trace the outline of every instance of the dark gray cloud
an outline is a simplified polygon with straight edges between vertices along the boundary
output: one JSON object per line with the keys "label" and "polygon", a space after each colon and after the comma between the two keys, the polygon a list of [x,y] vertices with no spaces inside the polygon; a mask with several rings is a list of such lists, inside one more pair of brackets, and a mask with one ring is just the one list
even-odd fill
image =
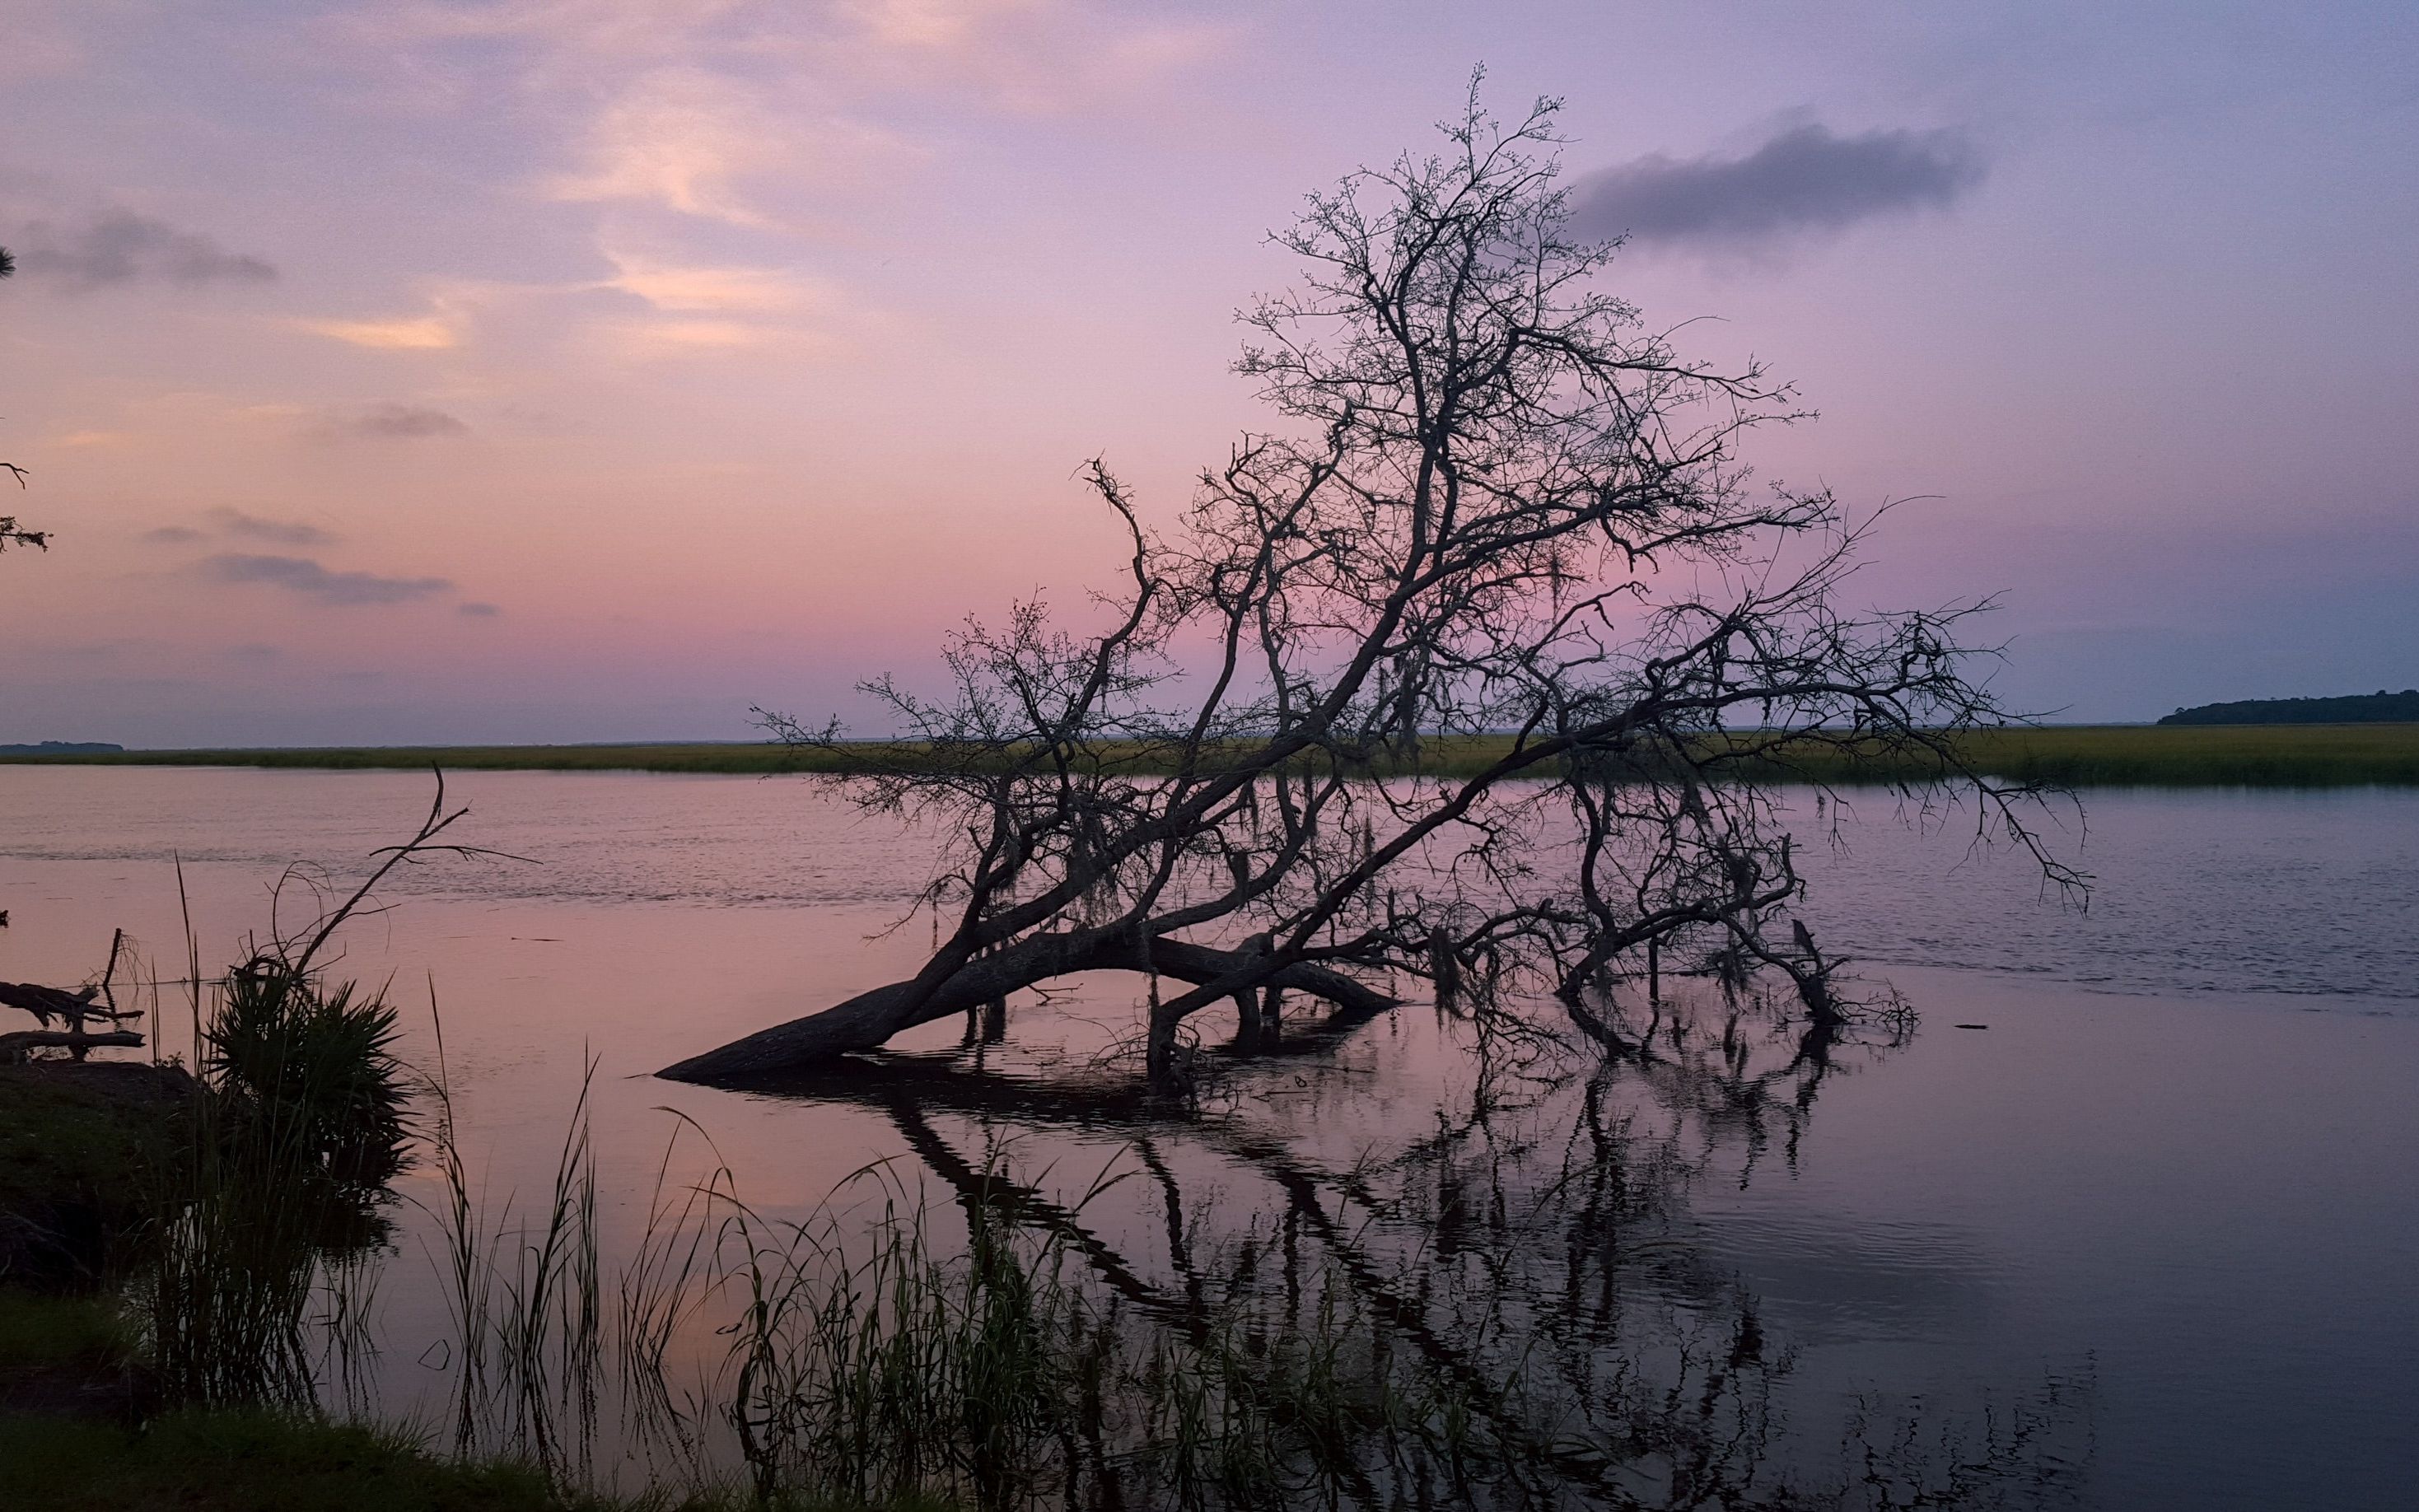
{"label": "dark gray cloud", "polygon": [[397,604],[424,599],[452,591],[454,584],[445,578],[395,578],[357,571],[331,571],[315,560],[289,556],[225,554],[206,559],[199,568],[211,580],[234,584],[269,584],[325,605],[347,607]]}
{"label": "dark gray cloud", "polygon": [[1573,226],[1586,236],[1627,236],[1633,242],[1739,246],[1807,231],[1831,230],[1887,213],[1947,206],[1979,183],[1984,171],[1980,158],[1959,134],[1949,131],[1878,131],[1841,137],[1817,125],[1783,131],[1743,157],[1678,160],[1656,154],[1584,177],[1573,186]]}
{"label": "dark gray cloud", "polygon": [[204,532],[186,526],[165,526],[146,532],[142,538],[148,543],[166,545],[182,545],[197,543],[207,538]]}
{"label": "dark gray cloud", "polygon": [[223,507],[212,510],[209,517],[224,534],[290,546],[313,546],[333,544],[338,538],[333,533],[306,523],[256,517],[237,509]]}
{"label": "dark gray cloud", "polygon": [[437,409],[386,403],[356,413],[333,418],[323,428],[321,433],[334,439],[416,440],[466,434],[470,428],[461,420]]}
{"label": "dark gray cloud", "polygon": [[229,251],[205,235],[180,230],[161,220],[112,208],[75,224],[39,221],[25,225],[14,238],[21,274],[29,281],[55,281],[72,289],[86,290],[147,282],[163,282],[190,285],[216,283],[255,284],[274,280],[278,270],[264,259]]}
{"label": "dark gray cloud", "polygon": [[472,601],[463,603],[457,606],[456,613],[465,617],[490,618],[499,616],[501,612],[501,608],[491,603]]}

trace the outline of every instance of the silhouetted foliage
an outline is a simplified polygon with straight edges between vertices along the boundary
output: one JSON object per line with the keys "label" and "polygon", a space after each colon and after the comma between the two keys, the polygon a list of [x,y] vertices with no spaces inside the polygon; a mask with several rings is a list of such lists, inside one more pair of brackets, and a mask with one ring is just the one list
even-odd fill
{"label": "silhouetted foliage", "polygon": [[2230,725],[2419,722],[2419,688],[2407,688],[2398,693],[2381,688],[2373,694],[2333,697],[2241,701],[2181,708],[2157,721],[2160,725]]}
{"label": "silhouetted foliage", "polygon": [[[30,546],[47,549],[47,532],[22,530],[15,516],[0,515],[0,551],[11,545]],[[16,270],[13,255],[4,247],[0,247],[0,278],[11,277]],[[13,463],[0,462],[0,471],[13,475],[22,487],[25,483],[25,471]]]}
{"label": "silhouetted foliage", "polygon": [[272,962],[254,962],[229,975],[217,1014],[206,1027],[206,1071],[241,1136],[281,1149],[295,1179],[359,1192],[381,1188],[401,1170],[405,1142],[406,1072],[394,1054],[397,1013],[378,996],[362,996],[351,982],[324,987],[289,977]]}

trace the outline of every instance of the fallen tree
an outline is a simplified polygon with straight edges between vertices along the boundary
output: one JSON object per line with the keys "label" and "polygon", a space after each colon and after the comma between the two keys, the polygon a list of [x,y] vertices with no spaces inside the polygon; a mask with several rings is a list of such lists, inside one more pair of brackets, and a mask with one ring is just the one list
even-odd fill
{"label": "fallen tree", "polygon": [[[1854,615],[1837,602],[1864,534],[1827,492],[1751,487],[1737,449],[1753,427],[1797,417],[1793,394],[1755,366],[1728,371],[1687,360],[1596,282],[1616,248],[1572,239],[1547,102],[1513,127],[1490,119],[1474,95],[1439,156],[1351,175],[1276,240],[1307,265],[1302,286],[1255,305],[1240,372],[1257,379],[1280,424],[1242,439],[1164,537],[1099,461],[1087,480],[1123,535],[1128,574],[1096,634],[1058,629],[1040,603],[1020,604],[1001,629],[973,625],[949,645],[950,695],[927,700],[887,678],[867,685],[901,727],[897,759],[776,715],[773,730],[856,774],[829,777],[871,810],[934,822],[952,843],[928,890],[935,949],[916,976],[667,1067],[674,1079],[724,1080],[812,1065],[954,1013],[1003,1015],[1007,995],[1082,971],[1126,970],[1153,980],[1144,1034],[1154,1082],[1179,1078],[1181,1026],[1202,1008],[1232,1003],[1242,1038],[1271,1028],[1286,993],[1368,1012],[1407,978],[1445,1000],[1484,1007],[1530,982],[1575,1005],[1653,952],[1685,950],[1693,970],[1786,973],[1816,1023],[1850,1011],[1792,904],[1803,890],[1774,783],[1843,750],[1891,757],[1974,797],[1983,823],[2042,856],[2018,809],[2032,790],[1976,773],[1957,739],[2004,716],[1964,673],[1959,625],[1980,607]],[[1484,764],[1424,767],[1423,746],[1492,736]]]}
{"label": "fallen tree", "polygon": [[[102,973],[92,983],[71,990],[32,983],[0,982],[0,1005],[30,1013],[43,1028],[0,1034],[0,1064],[25,1060],[36,1048],[65,1048],[80,1062],[89,1049],[100,1047],[140,1047],[146,1042],[141,1035],[121,1026],[142,1016],[141,1010],[118,1007],[114,992],[115,975],[127,946],[125,932],[114,931],[109,958]],[[86,1023],[95,1019],[109,1026],[98,1033],[87,1030]],[[52,1029],[54,1020],[64,1027]]]}
{"label": "fallen tree", "polygon": [[136,1031],[116,1029],[98,1032],[79,1030],[29,1030],[0,1033],[0,1064],[17,1064],[29,1058],[30,1052],[37,1049],[58,1048],[69,1049],[79,1060],[89,1048],[141,1048],[146,1042],[142,1035]]}

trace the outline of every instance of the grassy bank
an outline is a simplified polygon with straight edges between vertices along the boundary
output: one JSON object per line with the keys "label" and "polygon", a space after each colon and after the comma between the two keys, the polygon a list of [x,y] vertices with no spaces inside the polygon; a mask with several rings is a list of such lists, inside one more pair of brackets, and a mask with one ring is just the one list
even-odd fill
{"label": "grassy bank", "polygon": [[33,1416],[0,1418],[0,1503],[63,1512],[123,1512],[169,1507],[230,1512],[342,1507],[353,1512],[546,1512],[599,1504],[556,1497],[541,1473],[516,1466],[464,1466],[428,1457],[407,1440],[364,1429],[256,1412],[193,1412],[166,1415],[137,1429],[112,1423],[67,1421]]}
{"label": "grassy bank", "polygon": [[157,1417],[140,1427],[26,1415],[0,1417],[0,1505],[62,1512],[941,1512],[938,1503],[844,1504],[778,1498],[760,1503],[743,1494],[651,1493],[627,1499],[555,1487],[537,1468],[510,1462],[465,1463],[431,1453],[408,1434],[257,1411],[185,1411]]}
{"label": "grassy bank", "polygon": [[[2057,726],[1994,731],[1966,737],[1965,753],[1981,770],[1994,776],[2082,786],[2146,785],[2302,787],[2419,784],[2419,724],[2237,726]],[[416,747],[169,750],[0,757],[0,764],[221,766],[316,769],[424,769],[434,764],[452,770],[624,771],[768,775],[841,770],[848,764],[831,754],[763,743]],[[1806,748],[1769,772],[1839,783],[1904,781],[1930,775],[1919,763]],[[1473,772],[1501,755],[1506,741],[1484,738],[1436,743],[1425,755],[1425,769],[1442,776]]]}
{"label": "grassy bank", "polygon": [[138,1063],[47,1063],[30,1066],[0,1066],[0,1278],[54,1287],[88,1283],[113,1268],[127,1235],[139,1230],[179,1149],[189,1139],[187,1109],[193,1084],[182,1073]]}
{"label": "grassy bank", "polygon": [[[172,1368],[155,1288],[143,1280],[159,1262],[161,1225],[166,1195],[162,1175],[189,1162],[204,1083],[148,1064],[49,1061],[0,1068],[0,1505],[60,1512],[671,1512],[916,1511],[939,1505],[920,1501],[836,1503],[679,1486],[625,1498],[594,1493],[522,1458],[444,1455],[408,1431],[330,1420],[305,1406],[177,1406],[183,1371]],[[133,1286],[102,1273],[126,1268],[138,1249]]]}

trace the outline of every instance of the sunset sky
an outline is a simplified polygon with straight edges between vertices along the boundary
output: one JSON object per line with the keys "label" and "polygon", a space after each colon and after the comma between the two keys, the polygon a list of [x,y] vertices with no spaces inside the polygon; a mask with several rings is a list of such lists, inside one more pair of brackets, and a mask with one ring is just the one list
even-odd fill
{"label": "sunset sky", "polygon": [[1069,604],[1116,571],[1117,545],[1071,476],[1099,453],[1163,519],[1257,410],[1231,361],[1236,306],[1290,275],[1263,239],[1313,187],[1428,141],[1480,62],[1499,111],[1562,96],[1569,170],[1592,229],[1632,235],[1610,279],[1628,298],[1705,358],[1764,357],[1823,418],[1756,443],[1759,471],[1862,502],[1932,495],[1892,517],[1857,593],[1896,606],[2000,593],[2010,699],[2065,718],[2148,719],[2181,703],[2419,684],[2419,15],[2405,4],[1089,4],[1075,0],[532,0],[362,4],[0,0],[0,238],[20,267],[0,287],[0,455],[31,477],[0,506],[57,533],[51,551],[0,558],[0,740],[95,739],[146,746],[746,737],[749,705],[848,713],[858,676],[925,671],[947,627],[1038,590]]}

